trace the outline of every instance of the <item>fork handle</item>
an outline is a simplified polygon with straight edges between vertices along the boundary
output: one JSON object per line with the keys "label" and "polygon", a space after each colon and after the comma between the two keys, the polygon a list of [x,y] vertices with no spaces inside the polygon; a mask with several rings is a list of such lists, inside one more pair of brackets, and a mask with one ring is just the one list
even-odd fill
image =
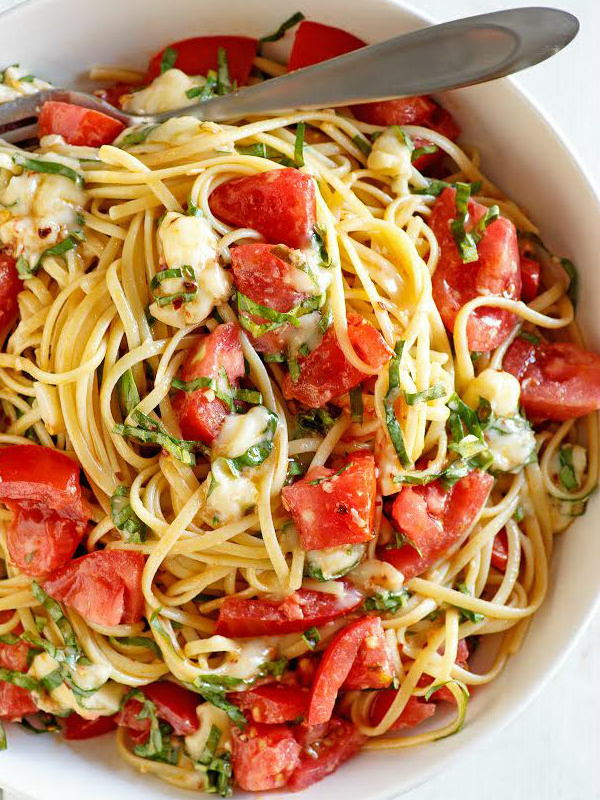
{"label": "fork handle", "polygon": [[323,108],[449,90],[505,76],[546,59],[567,45],[575,36],[579,27],[576,17],[566,12],[548,8],[522,8],[479,15],[430,27],[375,44],[231,94],[217,97],[177,111],[155,115],[161,121],[176,116],[185,115],[216,121],[253,114],[295,109]]}

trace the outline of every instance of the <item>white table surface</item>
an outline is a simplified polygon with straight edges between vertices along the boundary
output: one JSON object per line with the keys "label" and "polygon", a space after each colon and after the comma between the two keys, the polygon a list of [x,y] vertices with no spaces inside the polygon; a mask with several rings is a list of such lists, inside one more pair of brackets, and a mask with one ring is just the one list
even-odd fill
{"label": "white table surface", "polygon": [[[600,617],[596,617],[585,638],[552,681],[522,715],[507,728],[427,785],[406,795],[407,800],[526,800],[600,800],[600,782],[598,778],[598,762],[600,755],[600,681]],[[544,107],[550,117],[567,136],[592,178],[600,186],[599,136],[600,120],[600,41],[600,0],[557,0],[553,3],[533,0],[522,0],[522,5],[557,5],[576,14],[582,23],[582,29],[575,42],[555,58],[520,75],[518,79]],[[440,20],[517,6],[520,1],[468,0],[415,0],[412,5]],[[149,782],[149,798],[160,797],[160,787]],[[18,3],[13,0],[0,0],[0,11]],[[4,794],[4,800],[27,800],[15,795]],[[367,4],[369,0],[349,0]]]}

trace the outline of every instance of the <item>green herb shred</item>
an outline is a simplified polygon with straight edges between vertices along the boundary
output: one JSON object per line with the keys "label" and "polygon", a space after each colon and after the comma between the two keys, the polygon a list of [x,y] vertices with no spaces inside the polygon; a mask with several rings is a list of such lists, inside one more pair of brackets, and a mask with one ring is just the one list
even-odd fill
{"label": "green herb shred", "polygon": [[39,159],[27,158],[19,154],[15,154],[12,159],[15,164],[27,170],[42,173],[58,175],[65,177],[74,182],[77,186],[82,187],[84,183],[84,179],[82,175],[72,168],[59,162]]}
{"label": "green herb shred", "polygon": [[160,64],[160,73],[162,74],[171,69],[175,66],[178,56],[178,54],[176,50],[169,46],[168,45],[163,52]]}
{"label": "green herb shred", "polygon": [[282,23],[275,31],[260,38],[259,41],[263,43],[270,42],[274,42],[280,40],[284,36],[287,31],[304,20],[305,16],[301,11],[297,11]]}
{"label": "green herb shred", "polygon": [[394,404],[400,392],[400,368],[403,351],[405,344],[404,340],[399,340],[394,347],[395,353],[394,357],[390,360],[388,370],[389,377],[388,388],[384,401],[385,418],[389,436],[397,455],[401,465],[405,468],[411,467],[412,462],[407,452],[401,427],[394,410]]}

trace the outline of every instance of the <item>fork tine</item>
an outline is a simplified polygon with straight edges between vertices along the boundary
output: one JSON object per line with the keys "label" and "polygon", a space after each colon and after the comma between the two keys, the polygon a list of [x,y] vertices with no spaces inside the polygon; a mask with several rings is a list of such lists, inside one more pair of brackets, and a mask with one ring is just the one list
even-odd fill
{"label": "fork tine", "polygon": [[0,131],[0,140],[13,144],[15,144],[36,138],[38,129],[37,122],[32,124],[14,128],[5,132]]}

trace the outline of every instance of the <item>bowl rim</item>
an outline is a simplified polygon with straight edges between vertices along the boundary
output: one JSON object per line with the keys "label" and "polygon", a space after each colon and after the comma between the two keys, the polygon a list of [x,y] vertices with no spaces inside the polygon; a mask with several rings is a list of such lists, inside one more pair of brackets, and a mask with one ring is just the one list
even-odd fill
{"label": "bowl rim", "polygon": [[[536,674],[537,680],[531,688],[516,699],[511,699],[498,719],[493,719],[491,714],[481,713],[476,725],[466,726],[461,732],[462,752],[475,753],[481,746],[488,743],[516,719],[535,700],[563,666],[583,637],[596,614],[600,612],[600,583],[593,598],[567,637],[563,639],[561,652],[549,661],[543,661]],[[495,80],[493,84],[498,84],[513,97],[524,103],[534,115],[538,124],[548,133],[559,147],[562,157],[568,162],[569,171],[576,172],[588,194],[584,203],[594,205],[600,219],[600,184],[594,176],[584,170],[582,158],[577,147],[569,143],[561,124],[554,121],[549,112],[518,79],[511,76]],[[415,789],[424,785],[448,769],[455,760],[457,754],[451,751],[438,758],[428,772],[405,782],[400,790],[396,789],[370,791],[365,800],[392,800]],[[425,12],[407,0],[380,0],[381,3],[405,13],[416,25],[429,26],[438,22],[434,15]],[[47,3],[53,0],[19,0],[15,5],[0,11],[0,26],[3,21],[19,15],[26,8]],[[17,783],[1,778],[0,789],[17,792],[24,791]],[[285,792],[272,792],[273,797],[288,796]],[[43,800],[43,796],[35,794],[29,800]],[[181,798],[189,796],[189,791],[181,790]],[[549,563],[550,576],[555,577],[552,573],[553,559]],[[237,796],[248,797],[249,793],[238,793]]]}

